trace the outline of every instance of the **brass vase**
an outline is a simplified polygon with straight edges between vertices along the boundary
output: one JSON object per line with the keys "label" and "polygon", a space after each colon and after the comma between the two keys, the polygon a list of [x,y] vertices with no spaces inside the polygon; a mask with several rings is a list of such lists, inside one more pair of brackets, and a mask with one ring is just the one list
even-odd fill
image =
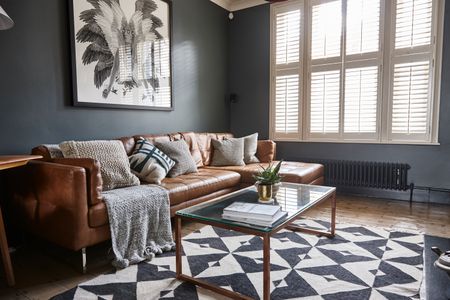
{"label": "brass vase", "polygon": [[273,185],[257,184],[258,196],[259,194],[259,200],[264,201],[269,201],[272,199],[272,195]]}

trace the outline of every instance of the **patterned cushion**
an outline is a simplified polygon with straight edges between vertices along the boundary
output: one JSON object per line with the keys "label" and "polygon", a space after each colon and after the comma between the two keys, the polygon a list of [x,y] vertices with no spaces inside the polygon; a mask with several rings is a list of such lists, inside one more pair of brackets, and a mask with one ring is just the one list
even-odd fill
{"label": "patterned cushion", "polygon": [[177,140],[179,141],[163,142],[156,142],[155,146],[168,155],[171,159],[175,161],[175,166],[169,171],[168,176],[172,178],[181,175],[190,173],[194,173],[198,171],[196,164],[189,150],[187,143],[183,140]]}
{"label": "patterned cushion", "polygon": [[103,190],[105,191],[123,187],[138,185],[140,184],[139,179],[131,173],[129,161],[124,147],[121,141],[87,141],[81,142],[70,141],[59,144],[62,152],[66,158],[89,158],[96,159],[100,164],[100,168],[103,181]]}
{"label": "patterned cushion", "polygon": [[225,140],[216,140],[214,139],[211,141],[214,149],[212,161],[211,166],[240,166],[245,165],[244,160],[244,140],[241,138],[232,138]]}
{"label": "patterned cushion", "polygon": [[133,153],[129,158],[130,161],[131,171],[143,181],[151,183],[161,184],[162,179],[164,179],[175,164],[173,160],[160,150],[143,138],[140,138],[136,143],[136,147]]}

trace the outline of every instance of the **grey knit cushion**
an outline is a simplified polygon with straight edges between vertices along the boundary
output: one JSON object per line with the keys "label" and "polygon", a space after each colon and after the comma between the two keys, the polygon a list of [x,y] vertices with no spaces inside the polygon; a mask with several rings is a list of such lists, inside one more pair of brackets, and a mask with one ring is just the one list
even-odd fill
{"label": "grey knit cushion", "polygon": [[129,161],[122,142],[118,141],[83,141],[81,142],[70,141],[59,144],[62,152],[66,158],[89,158],[96,159],[100,164],[100,169],[103,182],[103,190],[105,191],[117,188],[132,186],[140,184],[139,179],[134,175],[131,172]]}
{"label": "grey knit cushion", "polygon": [[211,166],[238,166],[245,165],[244,160],[244,140],[241,138],[233,138],[231,139],[221,140],[217,140],[213,139],[212,144],[214,149],[212,161]]}
{"label": "grey knit cushion", "polygon": [[163,142],[156,142],[154,145],[168,156],[175,162],[175,166],[169,171],[168,176],[172,178],[180,175],[198,172],[196,164],[189,150],[187,143],[183,140],[177,140],[179,141]]}
{"label": "grey knit cushion", "polygon": [[255,163],[259,163],[259,159],[256,157],[257,147],[258,137],[258,133],[254,133],[254,134],[243,137],[244,141],[244,162],[247,164]]}

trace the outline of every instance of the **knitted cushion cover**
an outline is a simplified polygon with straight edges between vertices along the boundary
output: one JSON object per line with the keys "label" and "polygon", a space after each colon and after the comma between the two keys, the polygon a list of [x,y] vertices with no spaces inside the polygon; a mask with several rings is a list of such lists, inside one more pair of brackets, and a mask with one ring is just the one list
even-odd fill
{"label": "knitted cushion cover", "polygon": [[140,184],[139,179],[131,173],[128,157],[123,145],[121,141],[82,141],[78,142],[74,141],[68,141],[60,144],[61,150],[66,158],[89,158],[96,159],[100,164],[101,175],[103,180],[103,190],[105,191],[117,188],[132,186]]}

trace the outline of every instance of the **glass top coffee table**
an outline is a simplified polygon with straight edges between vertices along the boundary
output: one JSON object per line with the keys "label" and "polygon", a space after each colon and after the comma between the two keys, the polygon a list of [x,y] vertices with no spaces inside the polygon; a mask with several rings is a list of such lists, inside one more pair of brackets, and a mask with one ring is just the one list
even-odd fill
{"label": "glass top coffee table", "polygon": [[[265,227],[223,219],[221,216],[224,208],[237,201],[241,202],[258,203],[258,195],[255,187],[251,186],[201,204],[177,211],[175,217],[176,255],[176,269],[177,279],[184,280],[234,299],[251,299],[246,296],[189,276],[182,273],[181,228],[182,224],[182,220],[204,224],[253,235],[260,236],[263,240],[263,299],[270,299],[270,236],[283,229],[303,232],[333,238],[335,233],[336,213],[336,189],[332,187],[287,183],[282,183],[280,188],[276,197],[275,203],[266,205],[280,205],[282,210],[287,212],[288,215],[279,220],[271,226]],[[329,201],[331,205],[331,223],[329,231],[320,231],[301,227],[293,223],[308,210],[316,206],[323,201]]]}

